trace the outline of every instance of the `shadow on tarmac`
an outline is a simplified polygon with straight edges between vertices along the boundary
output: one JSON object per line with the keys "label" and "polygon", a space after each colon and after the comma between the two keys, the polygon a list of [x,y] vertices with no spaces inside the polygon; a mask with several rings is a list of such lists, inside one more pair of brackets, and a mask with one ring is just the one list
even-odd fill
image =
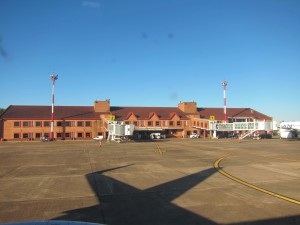
{"label": "shadow on tarmac", "polygon": [[[79,221],[108,224],[109,225],[190,225],[194,224],[205,225],[218,225],[218,223],[173,204],[172,201],[211,176],[217,171],[213,168],[208,169],[147,189],[141,190],[105,175],[105,173],[111,171],[131,166],[131,164],[92,173],[86,175],[88,182],[98,198],[99,204],[92,206],[63,212],[64,216],[53,218],[53,220]],[[300,216],[281,218],[266,220],[245,222],[232,224],[233,225],[293,225],[300,224]]]}

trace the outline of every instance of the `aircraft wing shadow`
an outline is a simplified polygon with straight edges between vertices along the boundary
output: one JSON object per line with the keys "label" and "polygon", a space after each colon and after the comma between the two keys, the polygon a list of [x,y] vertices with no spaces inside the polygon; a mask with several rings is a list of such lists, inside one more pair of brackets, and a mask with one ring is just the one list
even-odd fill
{"label": "aircraft wing shadow", "polygon": [[120,169],[127,166],[123,166],[93,173],[87,174],[86,177],[90,185],[97,196],[99,201],[99,205],[72,210],[63,212],[63,216],[53,219],[57,220],[82,221],[115,225],[156,224],[154,225],[167,224],[200,224],[215,225],[216,223],[173,204],[170,201],[178,197],[196,185],[200,183],[216,172],[216,170],[212,168],[165,183],[145,190],[141,190],[110,177],[104,175],[103,173],[117,169]]}
{"label": "aircraft wing shadow", "polygon": [[[213,167],[193,174],[143,190],[138,189],[130,185],[105,175],[103,173],[130,166],[128,165],[88,174],[87,173],[86,177],[90,185],[98,198],[99,204],[91,206],[67,211],[63,212],[64,215],[53,219],[53,220],[76,221],[80,221],[113,225],[187,225],[218,225],[218,223],[172,203],[172,201],[213,175],[216,171]],[[290,216],[292,217],[270,219],[255,221],[249,221],[230,224],[232,225],[277,225],[281,224],[290,225],[295,225],[300,223],[300,216]]]}

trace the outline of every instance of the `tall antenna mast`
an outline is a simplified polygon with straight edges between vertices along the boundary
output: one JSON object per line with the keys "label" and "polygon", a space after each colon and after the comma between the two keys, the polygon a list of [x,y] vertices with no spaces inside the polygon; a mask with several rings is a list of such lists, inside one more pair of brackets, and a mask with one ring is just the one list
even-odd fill
{"label": "tall antenna mast", "polygon": [[226,124],[227,120],[226,105],[226,92],[227,82],[224,80],[222,83],[222,85],[224,89],[224,121]]}
{"label": "tall antenna mast", "polygon": [[58,75],[56,75],[52,74],[54,75],[50,75],[50,79],[52,80],[52,102],[51,117],[51,133],[50,140],[54,140],[54,92],[55,80],[59,79],[58,78]]}

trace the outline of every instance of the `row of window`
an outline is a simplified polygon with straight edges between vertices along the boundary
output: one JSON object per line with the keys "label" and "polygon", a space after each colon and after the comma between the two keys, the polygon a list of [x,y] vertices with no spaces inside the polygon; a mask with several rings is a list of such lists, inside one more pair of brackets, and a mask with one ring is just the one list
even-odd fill
{"label": "row of window", "polygon": [[207,128],[208,126],[208,124],[206,123],[201,122],[201,123],[197,121],[198,122],[194,121],[193,125],[198,127],[202,127],[203,129],[203,127]]}
{"label": "row of window", "polygon": [[[92,133],[90,132],[77,132],[79,133],[71,132],[67,132],[63,133],[55,133],[55,138],[59,138],[57,139],[64,138],[92,138]],[[21,133],[14,133],[14,139],[39,139],[42,137],[49,137],[50,135],[50,133]],[[102,135],[102,132],[101,134],[98,135]]]}
{"label": "row of window", "polygon": [[[42,127],[50,127],[51,123],[51,121],[24,121],[22,122],[18,121],[14,121],[14,127],[21,127],[22,124],[22,127]],[[91,121],[56,121],[56,126],[59,127],[63,126],[63,125],[67,127],[76,127],[74,126],[81,127],[91,127],[92,124]]]}
{"label": "row of window", "polygon": [[136,126],[145,126],[152,127],[154,126],[159,127],[176,126],[180,126],[184,125],[186,126],[188,125],[188,121],[130,121],[125,121],[125,124],[132,124]]}

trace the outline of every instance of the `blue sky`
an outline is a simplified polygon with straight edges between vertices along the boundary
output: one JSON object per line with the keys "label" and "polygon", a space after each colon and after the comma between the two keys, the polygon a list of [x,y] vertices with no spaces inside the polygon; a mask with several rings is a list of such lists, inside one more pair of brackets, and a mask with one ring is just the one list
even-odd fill
{"label": "blue sky", "polygon": [[196,101],[199,107],[223,107],[223,90],[221,83],[224,79],[228,82],[227,91],[227,107],[249,107],[272,117],[276,120],[300,120],[299,88],[300,78],[300,0],[294,0],[72,0],[0,0],[0,87],[1,91],[0,107],[5,108],[11,105],[51,105],[51,82],[50,77],[52,73],[59,75],[55,87],[55,105],[93,105],[94,100],[110,99],[113,106],[167,106],[176,107],[180,101]]}

